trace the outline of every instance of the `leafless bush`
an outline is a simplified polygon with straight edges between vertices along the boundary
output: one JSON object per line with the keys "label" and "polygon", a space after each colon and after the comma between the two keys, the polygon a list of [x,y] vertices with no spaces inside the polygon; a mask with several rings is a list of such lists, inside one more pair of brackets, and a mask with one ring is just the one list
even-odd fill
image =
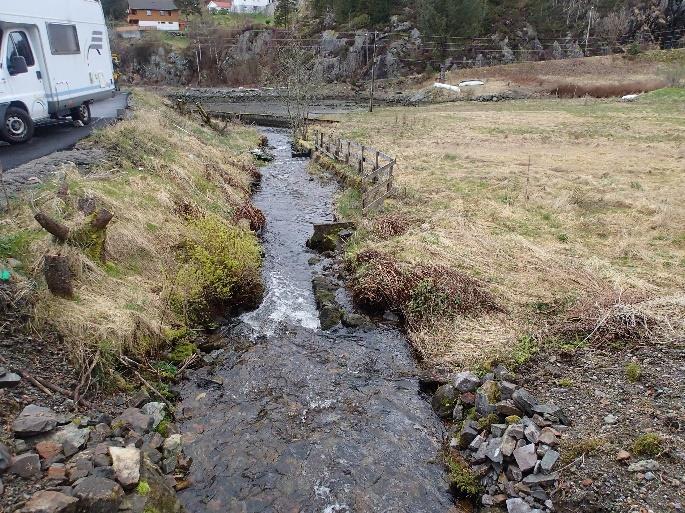
{"label": "leafless bush", "polygon": [[627,28],[630,21],[630,14],[625,8],[612,12],[602,19],[600,21],[598,25],[599,31],[604,36],[611,47],[616,47],[621,41],[621,39]]}
{"label": "leafless bush", "polygon": [[315,53],[303,43],[292,42],[278,51],[278,61],[279,65],[276,75],[277,81],[285,90],[285,100],[294,140],[307,139],[310,115],[313,102],[317,96],[318,84],[315,74]]}
{"label": "leafless bush", "polygon": [[377,217],[373,222],[372,231],[378,236],[384,238],[388,238],[404,234],[408,230],[411,225],[411,221],[406,217],[400,214],[388,214]]}

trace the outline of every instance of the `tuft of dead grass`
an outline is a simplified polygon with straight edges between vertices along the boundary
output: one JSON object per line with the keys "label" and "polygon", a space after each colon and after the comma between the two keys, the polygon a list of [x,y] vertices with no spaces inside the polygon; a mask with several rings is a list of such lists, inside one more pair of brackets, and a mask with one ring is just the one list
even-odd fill
{"label": "tuft of dead grass", "polygon": [[667,86],[669,84],[665,80],[655,79],[650,80],[629,80],[611,83],[583,83],[563,81],[546,86],[549,93],[560,98],[581,98],[585,97],[602,98],[620,97],[630,94],[636,94],[650,92]]}
{"label": "tuft of dead grass", "polygon": [[371,230],[377,236],[385,239],[405,234],[411,226],[412,222],[410,218],[402,214],[393,213],[391,214],[383,214],[373,219]]}

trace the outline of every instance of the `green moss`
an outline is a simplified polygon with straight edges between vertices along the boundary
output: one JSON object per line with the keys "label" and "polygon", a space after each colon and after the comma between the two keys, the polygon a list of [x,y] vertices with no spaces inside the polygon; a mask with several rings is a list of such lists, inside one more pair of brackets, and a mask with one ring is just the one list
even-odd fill
{"label": "green moss", "polygon": [[257,305],[263,291],[261,276],[261,251],[256,237],[251,231],[229,225],[218,217],[213,215],[202,219],[192,221],[188,226],[189,235],[181,256],[182,264],[177,272],[170,303],[175,312],[181,316],[187,324],[194,326],[210,326],[215,313],[223,313],[232,307],[240,308]]}
{"label": "green moss", "polygon": [[520,417],[516,415],[512,415],[505,418],[505,422],[508,426],[509,425],[515,424],[521,421],[521,417]]}
{"label": "green moss", "polygon": [[175,344],[185,339],[190,335],[190,331],[188,327],[184,326],[178,328],[164,328],[164,336],[165,340],[171,344]]}
{"label": "green moss", "polygon": [[584,454],[589,455],[595,454],[600,448],[604,446],[606,442],[604,439],[593,437],[580,440],[564,440],[561,452],[562,456],[562,463],[566,464],[570,463]]}
{"label": "green moss", "polygon": [[648,457],[646,456],[652,457],[657,456],[662,450],[662,439],[657,433],[647,433],[642,435],[641,435],[635,439],[632,445],[632,451],[635,455],[639,456]]}
{"label": "green moss", "polygon": [[481,418],[478,422],[479,429],[483,430],[485,429],[489,429],[493,424],[497,424],[499,422],[499,418],[497,414],[493,413]]}
{"label": "green moss", "polygon": [[191,342],[186,341],[182,341],[175,346],[171,352],[169,358],[170,362],[174,364],[180,364],[184,362],[194,354],[198,351],[197,345]]}
{"label": "green moss", "polygon": [[143,480],[141,480],[138,484],[136,488],[136,493],[142,496],[145,496],[149,494],[151,490],[149,485],[147,481]]}
{"label": "green moss", "polygon": [[155,369],[159,372],[162,378],[167,379],[173,379],[177,376],[178,372],[177,366],[167,361],[159,361],[154,364]]}
{"label": "green moss", "polygon": [[478,496],[483,490],[475,474],[470,470],[466,464],[451,458],[448,462],[449,474],[451,485],[458,494],[464,496]]}
{"label": "green moss", "polygon": [[639,364],[635,362],[630,362],[625,368],[626,377],[630,382],[634,383],[640,380],[642,374],[642,370]]}
{"label": "green moss", "polygon": [[569,388],[573,386],[574,382],[569,378],[562,378],[558,381],[558,385],[563,388]]}

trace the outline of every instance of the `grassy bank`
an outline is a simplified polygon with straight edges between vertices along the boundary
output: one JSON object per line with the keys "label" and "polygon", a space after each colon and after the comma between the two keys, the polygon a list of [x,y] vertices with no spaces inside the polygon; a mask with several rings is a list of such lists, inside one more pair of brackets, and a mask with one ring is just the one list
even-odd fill
{"label": "grassy bank", "polygon": [[412,339],[419,352],[431,363],[466,365],[499,358],[522,362],[537,350],[539,344],[619,344],[630,338],[666,341],[684,333],[685,303],[685,208],[681,199],[685,194],[685,89],[663,89],[643,96],[634,103],[594,99],[536,100],[485,104],[468,102],[416,108],[391,108],[341,117],[339,133],[397,157],[397,198],[386,203],[386,212],[360,230],[347,255],[356,273],[354,286],[363,300],[400,310],[408,320]]}
{"label": "grassy bank", "polygon": [[[259,214],[250,206],[250,186],[259,176],[247,151],[259,142],[256,131],[235,124],[222,136],[172,111],[157,97],[138,90],[132,99],[135,107],[132,118],[96,132],[82,144],[84,152],[92,148],[105,149],[107,157],[88,171],[66,166],[52,180],[18,198],[0,222],[0,258],[15,258],[22,262],[13,278],[22,288],[30,290],[35,301],[33,323],[38,329],[58,332],[76,363],[89,364],[97,354],[103,370],[120,354],[140,356],[159,351],[183,340],[190,330],[210,324],[214,313],[226,313],[254,302],[261,292],[260,251],[257,238],[249,228]],[[83,239],[60,245],[33,220],[39,211],[75,231],[91,220],[87,205],[115,214],[106,231],[106,240]],[[45,255],[66,255],[74,280],[73,298],[60,298],[48,292],[42,270]]]}

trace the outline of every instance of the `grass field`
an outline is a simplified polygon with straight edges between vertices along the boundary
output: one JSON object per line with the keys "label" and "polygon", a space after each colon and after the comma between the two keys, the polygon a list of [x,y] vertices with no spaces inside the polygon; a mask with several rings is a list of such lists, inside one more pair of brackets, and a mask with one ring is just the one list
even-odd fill
{"label": "grass field", "polygon": [[[484,104],[464,102],[416,108],[389,108],[342,117],[339,131],[345,136],[377,148],[398,158],[397,198],[386,203],[386,210],[410,222],[407,233],[383,238],[372,230],[362,231],[350,251],[351,256],[371,247],[409,265],[440,264],[478,279],[502,307],[502,311],[472,315],[439,315],[411,330],[412,341],[423,356],[432,363],[469,364],[503,356],[522,358],[534,345],[553,338],[552,327],[579,303],[602,305],[609,296],[614,305],[631,300],[662,328],[649,335],[664,341],[684,332],[685,296],[685,89],[671,88],[644,95],[630,104],[613,99],[546,99]],[[587,342],[582,339],[560,343]]]}

